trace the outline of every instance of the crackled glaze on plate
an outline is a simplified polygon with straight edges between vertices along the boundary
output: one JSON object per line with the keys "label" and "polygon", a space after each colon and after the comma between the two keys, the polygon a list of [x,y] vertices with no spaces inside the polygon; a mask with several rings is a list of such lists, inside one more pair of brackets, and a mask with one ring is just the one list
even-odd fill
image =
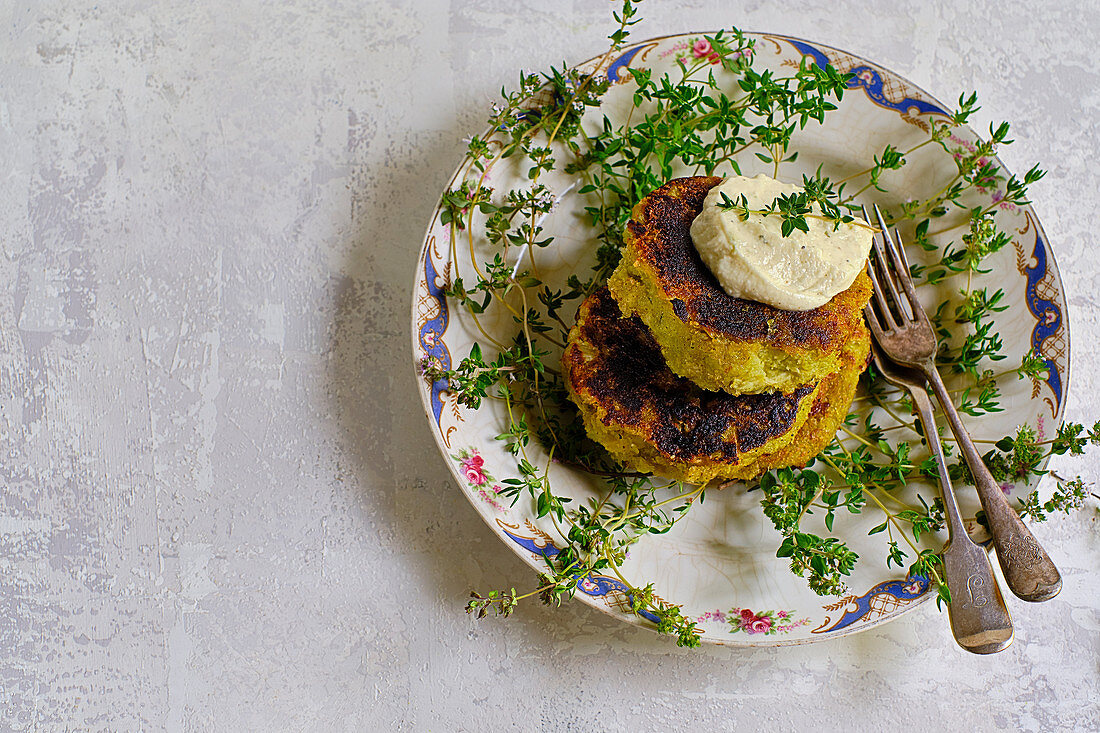
{"label": "crackled glaze on plate", "polygon": [[[621,572],[638,586],[652,581],[660,597],[682,605],[684,614],[697,620],[704,641],[734,645],[770,646],[811,642],[857,632],[891,621],[931,597],[928,580],[885,567],[887,532],[868,536],[866,530],[882,521],[878,511],[838,517],[835,529],[862,558],[849,581],[850,594],[839,598],[817,596],[774,555],[780,537],[760,512],[757,496],[737,485],[722,491],[709,491],[667,535],[647,536],[632,548]],[[1000,438],[1018,424],[1029,423],[1042,435],[1050,435],[1060,422],[1068,380],[1069,340],[1061,282],[1043,230],[1031,209],[1003,204],[995,212],[1000,229],[1013,235],[1013,243],[987,260],[993,270],[975,283],[1004,289],[1008,309],[995,317],[1011,367],[1032,347],[1046,362],[1050,375],[1047,381],[1000,380],[1005,412],[966,421],[976,438]],[[947,109],[929,95],[881,67],[828,46],[776,35],[748,34],[756,39],[756,67],[795,67],[805,58],[855,74],[850,89],[822,127],[808,127],[793,142],[803,168],[783,168],[792,181],[819,165],[834,181],[863,169],[888,142],[903,150],[926,138],[931,125]],[[432,432],[461,489],[492,530],[537,571],[560,549],[551,521],[537,518],[532,501],[524,496],[514,505],[499,495],[499,479],[515,475],[514,460],[495,438],[508,423],[502,407],[488,400],[475,412],[459,406],[444,384],[418,380]],[[438,208],[429,226],[416,272],[412,316],[414,361],[431,356],[447,367],[464,356],[480,336],[466,313],[444,298],[445,285],[468,264],[450,262],[449,228],[440,222]],[[707,57],[703,33],[652,39],[627,48],[604,64],[590,60],[586,66],[614,82],[600,111],[616,121],[629,107],[626,67],[651,67],[657,75],[684,61]],[[574,180],[554,172],[542,179],[560,198],[544,227],[557,241],[537,259],[542,276],[549,281],[588,267],[595,239],[577,214],[582,208]],[[860,200],[894,205],[904,198],[930,195],[930,185],[954,174],[954,164],[937,145],[912,155],[903,170],[882,176],[890,196]],[[631,615],[625,584],[617,578],[597,574],[580,580],[577,598],[628,622],[652,626],[654,619]],[[555,493],[582,499],[595,495],[599,483],[585,473],[554,464],[550,474]],[[520,184],[518,172],[497,166],[489,182],[498,189]],[[960,130],[950,140],[949,146],[961,154],[977,139],[969,130]],[[971,489],[962,489],[959,500],[970,517],[978,507]],[[509,320],[487,317],[486,328],[507,334]],[[942,299],[946,291],[925,286],[926,306]],[[770,171],[751,159],[741,163],[745,175]],[[1011,496],[1020,496],[1032,487],[1005,485]],[[456,172],[450,187],[468,173],[464,164]],[[989,203],[997,201],[997,191],[980,192]],[[934,487],[919,487],[925,497],[935,496]]]}

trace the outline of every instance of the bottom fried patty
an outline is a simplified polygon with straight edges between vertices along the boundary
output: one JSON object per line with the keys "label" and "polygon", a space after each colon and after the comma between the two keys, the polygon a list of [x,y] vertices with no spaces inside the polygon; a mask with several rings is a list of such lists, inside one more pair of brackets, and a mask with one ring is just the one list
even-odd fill
{"label": "bottom fried patty", "polygon": [[714,478],[749,479],[770,468],[806,463],[828,443],[846,414],[860,373],[865,366],[870,342],[865,327],[850,340],[845,350],[842,368],[818,382],[800,386],[788,394],[774,393],[735,395],[707,391],[672,373],[649,329],[635,316],[625,318],[606,287],[592,294],[581,306],[563,358],[563,372],[572,399],[580,408],[588,435],[606,448],[612,456],[632,469],[692,483],[704,483]]}

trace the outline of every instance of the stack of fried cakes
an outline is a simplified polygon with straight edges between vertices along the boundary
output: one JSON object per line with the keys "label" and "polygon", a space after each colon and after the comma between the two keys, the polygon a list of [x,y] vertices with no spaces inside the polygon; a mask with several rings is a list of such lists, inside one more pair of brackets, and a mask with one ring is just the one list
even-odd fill
{"label": "stack of fried cakes", "polygon": [[563,357],[563,372],[571,395],[581,412],[588,434],[628,467],[672,479],[702,484],[713,479],[750,479],[771,468],[804,464],[827,445],[847,413],[869,353],[870,339],[861,312],[872,291],[866,273],[822,307],[805,311],[788,311],[727,295],[696,253],[689,231],[708,191],[722,179],[709,177],[674,179],[639,202],[632,213],[621,263],[605,287],[595,292],[581,305]]}

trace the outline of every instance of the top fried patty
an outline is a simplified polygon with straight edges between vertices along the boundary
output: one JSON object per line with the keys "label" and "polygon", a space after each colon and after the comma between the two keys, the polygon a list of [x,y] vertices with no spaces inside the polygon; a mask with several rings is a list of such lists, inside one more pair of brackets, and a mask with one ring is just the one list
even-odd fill
{"label": "top fried patty", "polygon": [[850,287],[821,307],[805,311],[789,311],[728,295],[700,258],[691,240],[690,224],[701,211],[706,193],[723,179],[715,177],[692,177],[672,180],[642,199],[634,208],[625,235],[626,244],[621,261],[608,286],[625,313],[638,315],[652,332],[672,370],[707,389],[739,394],[777,390],[787,392],[839,369],[841,348],[856,328],[862,326],[862,307],[872,293],[869,280],[863,272]]}

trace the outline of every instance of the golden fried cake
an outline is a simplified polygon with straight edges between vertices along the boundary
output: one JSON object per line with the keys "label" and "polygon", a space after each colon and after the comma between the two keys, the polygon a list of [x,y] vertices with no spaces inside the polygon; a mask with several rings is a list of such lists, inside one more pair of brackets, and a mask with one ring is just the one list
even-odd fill
{"label": "golden fried cake", "polygon": [[624,313],[637,315],[652,333],[672,371],[708,390],[744,394],[775,391],[790,392],[841,369],[841,350],[863,326],[862,307],[872,294],[869,278],[862,272],[850,287],[820,307],[804,311],[781,310],[759,302],[731,297],[723,290],[696,252],[690,236],[690,224],[701,211],[707,192],[723,180],[712,176],[674,179],[645,197],[635,207],[625,235],[626,244],[622,259],[607,285]]}
{"label": "golden fried cake", "polygon": [[861,323],[859,328],[853,332],[841,351],[841,368],[836,372],[826,376],[820,381],[808,418],[791,441],[782,446],[759,457],[756,464],[760,471],[791,466],[803,466],[830,443],[849,411],[861,375],[868,363],[870,353],[871,337],[866,325]]}
{"label": "golden fried cake", "polygon": [[563,373],[572,399],[580,408],[588,435],[604,446],[614,457],[633,469],[691,483],[704,483],[714,478],[743,479],[754,477],[766,469],[758,461],[767,456],[770,468],[785,456],[800,456],[803,450],[794,446],[783,452],[800,433],[813,409],[821,403],[827,415],[831,405],[839,406],[847,392],[842,417],[852,396],[847,384],[833,386],[825,403],[818,398],[821,391],[816,383],[798,386],[788,394],[778,393],[739,395],[707,391],[670,371],[652,334],[637,317],[624,317],[605,286],[593,294],[581,305],[562,360]]}

